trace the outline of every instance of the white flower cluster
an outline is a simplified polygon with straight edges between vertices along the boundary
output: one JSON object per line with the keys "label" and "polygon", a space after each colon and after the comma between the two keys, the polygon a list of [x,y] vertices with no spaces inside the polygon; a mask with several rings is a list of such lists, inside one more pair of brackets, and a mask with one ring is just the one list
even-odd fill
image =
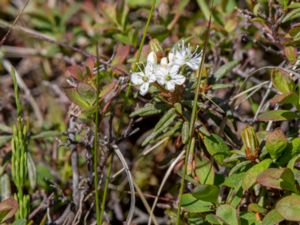
{"label": "white flower cluster", "polygon": [[186,77],[180,73],[182,67],[187,66],[193,70],[197,70],[199,67],[202,54],[197,52],[197,48],[193,53],[191,50],[189,45],[186,46],[184,40],[175,45],[169,53],[167,57],[163,57],[159,64],[155,52],[150,52],[147,58],[147,62],[143,72],[142,68],[140,71],[131,74],[131,82],[139,87],[139,91],[141,95],[144,95],[148,92],[150,84],[156,82],[160,85],[164,86],[166,90],[171,91],[171,92],[175,90],[175,86],[184,84]]}

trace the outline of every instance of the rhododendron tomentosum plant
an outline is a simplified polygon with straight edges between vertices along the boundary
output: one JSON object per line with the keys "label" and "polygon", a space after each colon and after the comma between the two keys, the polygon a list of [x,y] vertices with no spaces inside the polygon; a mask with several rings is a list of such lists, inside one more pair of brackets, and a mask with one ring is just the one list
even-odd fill
{"label": "rhododendron tomentosum plant", "polygon": [[131,74],[131,82],[135,85],[139,87],[139,93],[144,96],[148,91],[151,84],[154,83],[158,84],[164,87],[167,91],[174,92],[176,85],[183,85],[187,77],[182,73],[186,67],[188,70],[196,70],[199,68],[199,64],[201,60],[202,52],[198,52],[198,46],[193,52],[190,45],[185,45],[185,42],[182,40],[172,48],[170,52],[168,53],[168,57],[164,57],[160,59],[160,62],[158,62],[158,58],[155,52],[151,51],[148,55],[146,65],[143,70],[139,66],[139,71]]}

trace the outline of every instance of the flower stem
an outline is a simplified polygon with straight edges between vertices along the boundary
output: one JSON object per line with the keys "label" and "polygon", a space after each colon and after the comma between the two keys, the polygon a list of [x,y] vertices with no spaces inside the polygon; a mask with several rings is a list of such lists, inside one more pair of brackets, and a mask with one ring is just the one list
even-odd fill
{"label": "flower stem", "polygon": [[199,69],[197,71],[197,77],[195,94],[193,102],[192,114],[191,115],[189,131],[189,136],[185,157],[184,168],[178,197],[178,201],[177,216],[176,225],[180,225],[181,221],[180,217],[181,215],[182,196],[184,191],[185,181],[187,171],[188,167],[188,163],[192,144],[194,130],[195,120],[196,122],[197,107],[198,97],[199,95],[202,76],[202,71],[204,64],[205,55],[208,43],[208,39],[210,32],[211,17],[209,20],[208,27],[205,39],[203,52],[203,56],[202,56]]}
{"label": "flower stem", "polygon": [[102,198],[101,207],[101,211],[99,220],[100,222],[100,224],[102,224],[104,213],[105,204],[108,191],[108,188],[111,174],[112,170],[113,158],[113,153],[109,158],[109,162],[107,174],[105,182],[104,190]]}
{"label": "flower stem", "polygon": [[140,58],[142,50],[145,40],[149,27],[153,13],[155,8],[156,0],[152,0],[151,8],[145,27],[143,33],[142,39],[140,43],[137,55],[134,66],[133,71],[135,71],[138,63],[139,63]]}
{"label": "flower stem", "polygon": [[[100,73],[99,69],[97,70],[96,79],[96,98],[95,123],[94,141],[93,150],[93,163],[94,181],[95,197],[96,213],[96,217],[97,225],[102,225],[101,214],[99,206],[99,200],[98,181],[98,174],[97,167],[98,162],[97,158],[98,156],[97,152],[99,145],[98,137],[99,129],[99,104],[100,84]],[[96,51],[97,57],[97,66],[96,68],[99,68],[99,60],[98,62],[99,57],[98,44],[97,45]]]}

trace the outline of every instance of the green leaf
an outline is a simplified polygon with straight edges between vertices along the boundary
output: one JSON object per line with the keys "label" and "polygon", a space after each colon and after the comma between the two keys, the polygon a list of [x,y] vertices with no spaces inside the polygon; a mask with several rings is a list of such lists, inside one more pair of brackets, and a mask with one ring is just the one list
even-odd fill
{"label": "green leaf", "polygon": [[182,126],[181,134],[182,138],[182,143],[185,144],[187,143],[189,136],[189,122],[187,121],[185,121]]}
{"label": "green leaf", "polygon": [[264,160],[250,168],[246,173],[244,177],[242,182],[242,186],[244,191],[248,190],[251,186],[255,184],[256,180],[258,175],[264,171],[265,169],[269,168],[269,167],[272,162],[272,160],[270,159],[266,159]]}
{"label": "green leaf", "polygon": [[300,17],[300,8],[295,8],[297,9],[294,9],[291,11],[283,18],[282,23],[288,22],[297,18]]}
{"label": "green leaf", "polygon": [[197,2],[200,8],[203,13],[206,20],[208,21],[210,17],[210,13],[211,15],[209,7],[206,2],[207,1],[201,0],[197,0]]}
{"label": "green leaf", "polygon": [[36,173],[36,169],[35,164],[32,158],[30,153],[27,153],[27,162],[28,170],[28,174],[30,185],[32,189],[35,189],[36,185],[37,176]]}
{"label": "green leaf", "polygon": [[174,120],[176,116],[176,110],[173,108],[172,108],[168,110],[161,118],[155,126],[154,129],[154,131],[158,133],[170,125]]}
{"label": "green leaf", "polygon": [[0,199],[6,199],[10,197],[11,195],[11,188],[10,179],[7,173],[6,173],[1,176],[0,177]]}
{"label": "green leaf", "polygon": [[141,116],[141,117],[145,116],[149,116],[158,114],[162,113],[163,108],[162,105],[158,104],[151,104],[149,103],[147,104],[143,107],[138,109],[132,113],[131,112],[130,117]]}
{"label": "green leaf", "polygon": [[223,165],[224,158],[230,155],[230,150],[228,146],[227,146],[222,138],[215,134],[213,134],[209,136],[205,136],[204,141],[204,145],[206,146],[207,150],[212,157],[220,164]]}
{"label": "green leaf", "polygon": [[219,194],[219,189],[217,186],[205,184],[204,185],[200,185],[196,187],[192,194],[195,197],[200,200],[206,201],[214,203],[217,203],[218,196]]}
{"label": "green leaf", "polygon": [[288,145],[288,141],[281,129],[275,129],[274,131],[268,134],[266,142],[266,148],[270,155],[272,159],[278,159],[282,153],[286,148]]}
{"label": "green leaf", "polygon": [[65,88],[64,90],[67,96],[71,101],[77,105],[82,109],[86,110],[90,108],[91,105],[86,101],[85,100],[78,92],[75,88]]}
{"label": "green leaf", "polygon": [[286,197],[285,197],[278,201],[275,208],[276,208],[277,212],[285,219],[289,221],[295,221],[299,222],[300,220],[300,196],[298,195],[291,195]]}
{"label": "green leaf", "polygon": [[297,49],[295,47],[291,46],[288,46],[284,48],[284,53],[289,62],[293,64],[297,61]]}
{"label": "green leaf", "polygon": [[276,110],[272,111],[267,111],[263,113],[262,112],[258,118],[259,121],[281,121],[290,120],[294,119],[298,117],[297,113],[289,111],[290,110]]}
{"label": "green leaf", "polygon": [[269,188],[273,188],[281,190],[285,190],[297,192],[297,188],[295,184],[295,180],[294,175],[291,169],[287,168],[269,168],[260,174],[257,178],[257,182],[260,184]]}
{"label": "green leaf", "polygon": [[239,64],[239,61],[235,60],[236,61],[232,61],[225,64],[220,67],[214,74],[215,80],[217,81],[219,80],[229,72],[237,65]]}
{"label": "green leaf", "polygon": [[196,161],[196,165],[195,172],[200,183],[201,184],[214,184],[215,174],[214,168],[212,162],[204,158],[202,159],[197,159]]}
{"label": "green leaf", "polygon": [[245,176],[245,173],[243,172],[241,173],[233,174],[229,176],[226,176],[225,180],[222,185],[232,188],[235,188],[240,186],[244,176]]}
{"label": "green leaf", "polygon": [[210,202],[199,200],[189,193],[187,193],[182,195],[182,208],[183,206],[185,210],[191,213],[196,213],[209,212],[213,211],[213,204]]}
{"label": "green leaf", "polygon": [[284,219],[274,208],[273,210],[269,211],[263,219],[262,224],[263,225],[276,225],[280,223],[280,222],[284,220]]}
{"label": "green leaf", "polygon": [[290,0],[277,0],[278,3],[285,9],[286,9],[288,5]]}
{"label": "green leaf", "polygon": [[225,204],[220,206],[219,206],[216,211],[216,215],[223,221],[228,225],[239,225],[239,221],[238,214],[235,208],[234,209],[231,205]]}
{"label": "green leaf", "polygon": [[298,137],[291,140],[293,141],[291,141],[292,147],[292,155],[295,155],[300,153],[300,138]]}
{"label": "green leaf", "polygon": [[215,224],[220,225],[222,224],[222,222],[216,215],[212,214],[208,214],[205,218],[205,220],[211,224]]}
{"label": "green leaf", "polygon": [[17,219],[17,221],[16,219],[12,225],[26,225],[27,223],[26,219]]}
{"label": "green leaf", "polygon": [[275,88],[281,92],[284,93],[289,93],[294,91],[295,89],[295,84],[293,80],[292,80],[287,72],[281,69],[277,68],[272,70],[271,75],[272,82]]}

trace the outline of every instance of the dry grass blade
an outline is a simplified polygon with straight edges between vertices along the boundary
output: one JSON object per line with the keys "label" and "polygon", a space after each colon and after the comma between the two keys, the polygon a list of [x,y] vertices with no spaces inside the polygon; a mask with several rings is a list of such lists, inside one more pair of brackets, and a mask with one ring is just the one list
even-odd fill
{"label": "dry grass blade", "polygon": [[[180,160],[181,160],[185,153],[185,150],[183,150],[174,160],[169,167],[160,185],[154,201],[151,210],[151,214],[153,214],[155,208],[158,201],[160,195],[163,188],[166,183],[167,180],[174,168]],[[149,217],[148,225],[151,225],[151,217]]]}
{"label": "dry grass blade", "polygon": [[130,207],[126,221],[125,225],[131,225],[131,222],[133,218],[135,206],[136,199],[135,198],[135,193],[134,182],[131,173],[124,157],[119,148],[116,144],[113,144],[112,147],[115,152],[115,153],[121,162],[123,167],[124,167],[127,177],[131,194],[131,200]]}

